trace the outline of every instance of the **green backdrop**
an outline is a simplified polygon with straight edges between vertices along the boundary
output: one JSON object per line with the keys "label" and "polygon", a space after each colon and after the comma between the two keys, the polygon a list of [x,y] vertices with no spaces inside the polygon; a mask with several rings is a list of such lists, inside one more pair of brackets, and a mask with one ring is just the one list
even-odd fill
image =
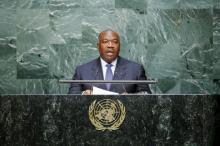
{"label": "green backdrop", "polygon": [[98,57],[98,53],[96,47],[97,37],[100,31],[109,28],[119,32],[121,39],[121,56],[126,58],[143,64],[146,70],[146,75],[151,79],[159,79],[157,85],[152,85],[151,88],[154,93],[175,94],[216,94],[220,93],[220,7],[220,0],[111,0],[0,0],[0,94],[63,94],[67,93],[69,85],[57,83],[59,79],[71,79],[76,66]]}

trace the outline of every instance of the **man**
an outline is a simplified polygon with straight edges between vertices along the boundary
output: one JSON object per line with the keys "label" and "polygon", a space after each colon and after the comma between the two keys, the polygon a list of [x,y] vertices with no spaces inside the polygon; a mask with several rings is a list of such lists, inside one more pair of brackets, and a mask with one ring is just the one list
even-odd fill
{"label": "man", "polygon": [[[77,67],[74,75],[72,80],[146,80],[145,72],[143,66],[134,62],[125,59],[119,56],[120,48],[120,38],[117,32],[108,29],[100,33],[98,39],[97,47],[99,50],[100,57],[90,62]],[[118,84],[114,84],[106,83],[98,84],[84,83],[80,84],[72,83],[69,89],[69,94],[75,94],[92,95],[92,86],[93,86],[114,92],[120,93],[121,94],[147,92],[149,95],[151,92],[147,84],[124,84],[126,83]]]}

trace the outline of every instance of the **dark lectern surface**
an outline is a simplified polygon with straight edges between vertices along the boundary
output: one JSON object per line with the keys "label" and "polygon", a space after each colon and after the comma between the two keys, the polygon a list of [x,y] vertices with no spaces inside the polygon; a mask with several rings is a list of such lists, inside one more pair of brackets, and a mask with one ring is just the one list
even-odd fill
{"label": "dark lectern surface", "polygon": [[[219,105],[217,96],[199,95],[170,95],[126,96],[83,96],[61,95],[2,95],[0,98],[0,143],[4,146],[180,146],[184,145],[193,146],[211,146],[216,144],[215,133],[219,130],[216,122],[220,120],[215,118],[219,116]],[[111,131],[107,130],[102,131],[95,128],[89,118],[89,107],[94,103],[105,99],[111,99],[113,102],[119,100],[125,108],[125,119],[121,123],[119,129]]]}

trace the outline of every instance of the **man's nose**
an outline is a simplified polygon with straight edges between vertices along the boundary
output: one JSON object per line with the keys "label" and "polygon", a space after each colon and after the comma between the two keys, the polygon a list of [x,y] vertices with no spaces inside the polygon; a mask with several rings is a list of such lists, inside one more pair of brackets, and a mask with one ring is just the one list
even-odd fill
{"label": "man's nose", "polygon": [[107,43],[108,47],[112,47],[113,45],[114,44],[110,41],[108,41],[108,45]]}

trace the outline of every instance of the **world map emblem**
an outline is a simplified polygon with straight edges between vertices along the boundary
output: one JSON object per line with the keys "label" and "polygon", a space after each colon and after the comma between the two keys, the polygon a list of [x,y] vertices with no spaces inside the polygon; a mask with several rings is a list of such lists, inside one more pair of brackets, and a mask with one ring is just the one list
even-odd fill
{"label": "world map emblem", "polygon": [[96,130],[103,130],[101,131],[107,130],[111,131],[119,129],[120,125],[123,123],[126,114],[124,105],[119,100],[103,99],[99,101],[96,101],[98,100],[93,101],[89,107],[89,118],[92,124],[95,126]]}

